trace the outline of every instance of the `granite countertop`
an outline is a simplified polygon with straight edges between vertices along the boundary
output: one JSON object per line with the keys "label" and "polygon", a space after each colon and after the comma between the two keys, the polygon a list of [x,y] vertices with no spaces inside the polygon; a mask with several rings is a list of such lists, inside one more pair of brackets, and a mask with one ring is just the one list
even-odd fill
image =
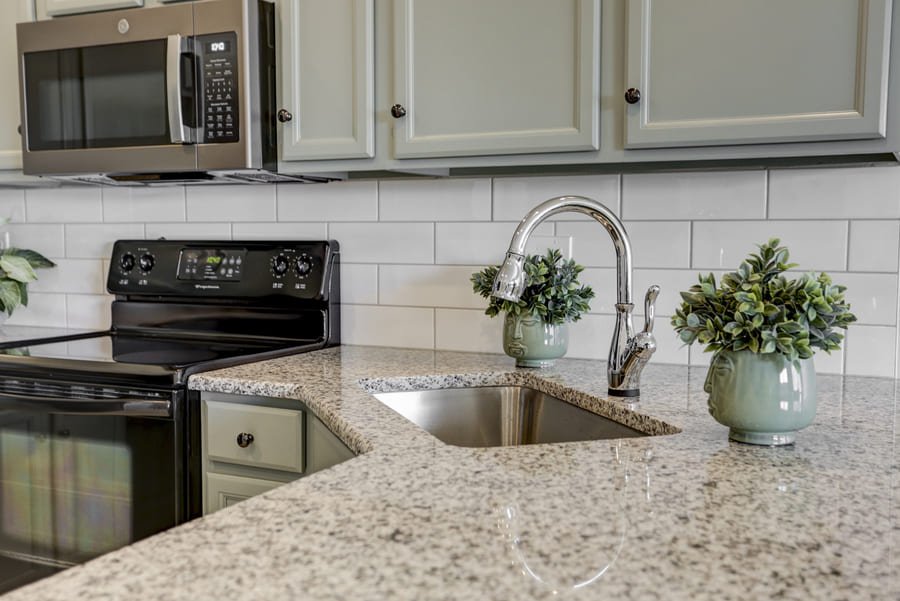
{"label": "granite countertop", "polygon": [[[564,596],[592,599],[900,599],[900,468],[898,464],[896,380],[819,375],[819,408],[815,423],[798,434],[796,445],[776,449],[728,442],[726,429],[707,415],[703,370],[651,363],[645,371],[641,401],[631,404],[606,400],[604,362],[564,359],[552,370],[516,370],[505,356],[347,346],[193,376],[190,387],[203,390],[301,399],[360,456],[349,461],[12,592],[6,600],[222,600],[250,595],[263,599],[548,599]],[[359,385],[371,389],[487,383],[522,383],[566,395],[574,402],[623,415],[644,427],[674,426],[680,433],[650,437],[504,448],[477,449],[447,446],[382,405]]]}

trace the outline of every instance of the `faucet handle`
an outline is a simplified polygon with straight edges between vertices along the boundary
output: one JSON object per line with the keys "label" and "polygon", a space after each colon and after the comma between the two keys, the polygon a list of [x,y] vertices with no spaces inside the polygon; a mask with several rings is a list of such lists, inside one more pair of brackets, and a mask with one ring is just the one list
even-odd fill
{"label": "faucet handle", "polygon": [[660,287],[657,285],[651,285],[648,290],[645,297],[644,306],[645,322],[643,331],[647,333],[651,333],[653,328],[655,307],[656,300],[660,291]]}

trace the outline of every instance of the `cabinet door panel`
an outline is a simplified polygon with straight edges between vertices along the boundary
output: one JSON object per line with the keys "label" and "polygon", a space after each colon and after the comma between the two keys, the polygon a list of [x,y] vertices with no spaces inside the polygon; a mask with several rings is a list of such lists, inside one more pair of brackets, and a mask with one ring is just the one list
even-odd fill
{"label": "cabinet door panel", "polygon": [[887,0],[757,0],[681,1],[629,0],[626,86],[640,89],[641,101],[628,107],[626,119],[626,148],[876,138],[886,136],[887,78],[891,2]]}
{"label": "cabinet door panel", "polygon": [[45,8],[44,13],[48,16],[59,16],[71,14],[116,9],[140,7],[144,4],[144,0],[45,0]]}
{"label": "cabinet door panel", "polygon": [[34,21],[34,0],[13,0],[13,7],[4,7],[4,18],[0,20],[0,80],[6,83],[0,87],[0,170],[11,169],[21,169],[21,138],[18,132],[20,122],[18,61],[17,57],[16,22]]}
{"label": "cabinet door panel", "polygon": [[280,3],[281,107],[292,113],[292,120],[280,124],[283,160],[299,160],[374,157],[374,21],[372,0],[287,0]]}
{"label": "cabinet door panel", "polygon": [[599,78],[600,0],[429,0],[395,0],[395,101],[406,109],[406,115],[395,120],[395,158],[502,154],[584,150],[599,148]]}

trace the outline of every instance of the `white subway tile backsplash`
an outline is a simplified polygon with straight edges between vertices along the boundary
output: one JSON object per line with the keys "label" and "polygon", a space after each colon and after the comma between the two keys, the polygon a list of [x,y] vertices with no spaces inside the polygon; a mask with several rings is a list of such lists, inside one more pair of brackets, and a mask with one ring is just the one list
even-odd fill
{"label": "white subway tile backsplash", "polygon": [[232,224],[232,236],[234,240],[323,240],[328,238],[327,223],[305,223],[277,222],[265,223],[240,222]]}
{"label": "white subway tile backsplash", "polygon": [[65,245],[65,230],[63,224],[7,224],[2,231],[9,232],[10,242],[13,247],[28,249],[34,250],[52,259],[66,256]]}
{"label": "white subway tile backsplash", "polygon": [[203,222],[276,221],[276,187],[269,185],[211,185],[207,186],[186,186],[186,213],[188,221]]}
{"label": "white subway tile backsplash", "polygon": [[[654,330],[659,346],[652,363],[692,364],[704,370],[711,355],[682,346],[668,320],[680,302],[679,293],[696,283],[698,273],[732,271],[760,243],[779,236],[802,270],[826,271],[839,283],[848,286],[848,297],[861,322],[851,326],[843,350],[830,355],[816,353],[816,368],[823,373],[894,376],[897,372],[898,255],[900,251],[900,166],[752,171],[461,179],[361,180],[314,185],[117,188],[72,187],[51,189],[0,190],[0,217],[14,220],[6,226],[12,246],[35,249],[58,262],[57,268],[38,271],[39,280],[30,285],[30,306],[16,310],[9,324],[101,328],[108,326],[110,295],[105,293],[105,276],[113,241],[124,238],[213,239],[337,239],[342,246],[343,343],[489,352],[501,352],[502,320],[483,315],[487,301],[473,293],[469,277],[484,266],[500,264],[519,220],[539,202],[566,193],[596,198],[625,219],[634,255],[633,300],[635,329],[643,327],[643,298],[649,284],[661,284]],[[597,290],[590,314],[570,326],[570,356],[606,360],[613,326],[616,285],[614,249],[602,227],[584,216],[569,212],[542,223],[528,245],[531,254],[553,246],[587,267],[581,279]]]}
{"label": "white subway tile backsplash", "polygon": [[106,272],[104,268],[104,261],[97,259],[56,259],[56,267],[35,269],[37,280],[29,283],[28,292],[45,292],[91,294],[105,294]]}
{"label": "white subway tile backsplash", "polygon": [[379,221],[489,221],[491,217],[491,179],[449,179],[445,180],[387,180],[379,183]]}
{"label": "white subway tile backsplash", "polygon": [[699,269],[711,270],[722,269],[728,271],[735,270],[748,255],[758,251],[757,245],[765,243],[771,238],[780,238],[781,244],[789,248],[791,262],[799,263],[799,270],[845,271],[848,245],[847,222],[840,220],[806,220],[802,221],[751,221],[695,222],[693,230],[692,267]]}
{"label": "white subway tile backsplash", "polygon": [[16,308],[6,323],[10,325],[57,327],[63,328],[67,326],[66,317],[66,294],[42,293],[29,293],[28,305]]}
{"label": "white subway tile backsplash", "polygon": [[894,274],[854,273],[828,273],[833,282],[846,286],[845,299],[851,306],[851,311],[857,316],[859,324],[874,325],[895,325],[897,316],[898,295],[898,276]]}
{"label": "white subway tile backsplash", "polygon": [[117,239],[144,239],[144,226],[140,224],[73,224],[65,226],[65,256],[69,258],[101,259],[107,258],[111,255],[113,244]]}
{"label": "white subway tile backsplash", "polygon": [[192,239],[207,240],[223,239],[228,240],[232,238],[230,223],[189,223],[146,223],[145,230],[147,239],[154,239],[162,237],[172,240],[188,240]]}
{"label": "white subway tile backsplash", "polygon": [[102,193],[103,220],[107,222],[161,222],[186,221],[185,187],[179,186],[152,186],[150,187],[105,187],[101,189]]}
{"label": "white subway tile backsplash", "polygon": [[73,328],[98,329],[108,329],[110,325],[110,306],[113,298],[108,295],[92,295],[68,294],[66,299],[67,309],[67,326]]}
{"label": "white subway tile backsplash", "polygon": [[353,263],[434,263],[434,224],[430,223],[334,223],[329,225],[329,237],[339,241],[341,245],[342,260]]}
{"label": "white subway tile backsplash", "polygon": [[7,220],[14,223],[19,223],[25,221],[25,191],[16,189],[0,189],[0,222]]}
{"label": "white subway tile backsplash", "polygon": [[849,247],[848,270],[863,272],[898,272],[898,252],[900,252],[900,221],[894,220],[872,220],[868,221],[850,221]]}
{"label": "white subway tile backsplash", "polygon": [[379,266],[372,264],[349,264],[341,261],[341,302],[349,304],[372,305],[378,304],[378,276]]}
{"label": "white subway tile backsplash", "polygon": [[843,374],[844,370],[844,347],[842,344],[842,348],[829,354],[822,350],[817,350],[814,355],[815,369],[817,373],[838,374]]}
{"label": "white subway tile backsplash", "polygon": [[[589,314],[584,316],[577,322],[569,324],[569,344],[566,357],[607,360],[610,347],[610,343],[615,326],[615,317],[611,315],[599,315]],[[597,374],[597,378],[606,378],[605,372]]]}
{"label": "white subway tile backsplash", "polygon": [[650,174],[627,174],[623,176],[622,193],[622,218],[628,220],[654,220],[763,219],[766,215],[766,172],[762,170],[757,171],[660,173]]}
{"label": "white subway tile backsplash", "polygon": [[374,181],[356,181],[352,182],[330,182],[326,184],[307,185],[303,184],[277,184],[277,215],[279,221],[329,222],[336,221],[374,221],[378,219],[377,208],[378,204],[378,183]]}
{"label": "white subway tile backsplash", "polygon": [[769,182],[769,219],[835,219],[900,218],[900,166],[893,165],[885,167],[863,167],[819,169],[775,169],[770,171]]}
{"label": "white subway tile backsplash", "polygon": [[46,188],[33,188],[25,191],[26,217],[28,222],[64,223],[83,222],[103,222],[103,212],[100,188],[93,186],[78,186],[76,187]]}
{"label": "white subway tile backsplash", "polygon": [[[473,352],[503,353],[502,338],[503,318],[499,316],[492,318],[485,315],[483,311],[456,309],[435,309],[435,348],[441,350]],[[514,367],[514,359],[509,359],[510,368]]]}
{"label": "white subway tile backsplash", "polygon": [[[517,225],[513,223],[494,223],[473,222],[469,223],[435,223],[435,263],[440,264],[475,265],[496,265],[502,263]],[[550,239],[553,235],[553,223],[543,223],[535,231],[535,235]]]}
{"label": "white subway tile backsplash", "polygon": [[[493,221],[519,221],[535,206],[551,198],[563,195],[575,195],[588,197],[603,204],[615,214],[620,216],[619,203],[619,175],[592,175],[586,176],[519,177],[497,178],[493,180]],[[550,218],[570,220],[592,220],[589,216],[577,217],[575,213],[568,213]]]}
{"label": "white subway tile backsplash", "polygon": [[[636,221],[624,223],[631,242],[634,266],[642,268],[683,268],[690,267],[691,222],[664,222]],[[556,224],[556,232],[558,236],[573,236],[573,255],[577,263],[585,266],[598,267],[612,267],[616,265],[616,256],[612,240],[599,223],[593,222],[569,222],[561,221]]]}
{"label": "white subway tile backsplash", "polygon": [[342,306],[342,344],[385,346],[389,347],[434,348],[434,309],[346,304]]}
{"label": "white subway tile backsplash", "polygon": [[845,374],[850,375],[896,377],[896,341],[897,333],[896,328],[883,326],[871,326],[852,324],[847,330],[844,346],[846,356],[845,367]]}
{"label": "white subway tile backsplash", "polygon": [[378,303],[385,305],[464,308],[487,308],[488,300],[474,293],[469,279],[472,273],[480,269],[476,267],[437,265],[381,265],[379,269],[378,286],[379,294]]}

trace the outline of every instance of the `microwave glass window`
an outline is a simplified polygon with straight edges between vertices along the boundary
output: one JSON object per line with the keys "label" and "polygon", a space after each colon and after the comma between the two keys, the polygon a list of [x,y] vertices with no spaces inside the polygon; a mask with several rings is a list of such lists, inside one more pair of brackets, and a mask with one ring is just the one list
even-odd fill
{"label": "microwave glass window", "polygon": [[29,120],[27,128],[29,150],[44,150],[95,148],[164,144],[170,144],[166,96],[166,40],[152,40],[139,42],[29,53],[25,57],[27,115],[39,116]]}

